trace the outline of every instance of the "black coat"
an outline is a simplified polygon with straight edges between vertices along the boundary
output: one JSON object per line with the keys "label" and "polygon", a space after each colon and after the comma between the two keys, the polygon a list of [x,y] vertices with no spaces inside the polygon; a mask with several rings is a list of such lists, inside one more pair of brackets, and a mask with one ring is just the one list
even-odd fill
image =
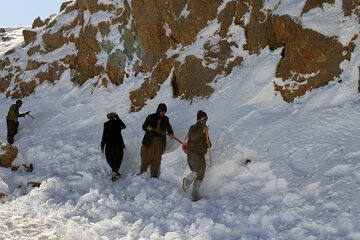
{"label": "black coat", "polygon": [[[142,143],[144,146],[148,147],[151,145],[152,139],[156,136],[161,136],[162,141],[164,149],[165,149],[166,145],[166,136],[158,133],[154,131],[149,131],[148,132],[147,127],[149,124],[152,128],[157,129],[157,121],[161,118],[159,113],[154,113],[149,115],[148,115],[145,121],[142,126],[142,128],[145,132],[145,134]],[[165,133],[172,134],[173,134],[173,130],[168,117],[164,115],[161,119],[160,125],[160,129],[157,130],[159,130]]]}
{"label": "black coat", "polygon": [[121,130],[126,128],[125,124],[123,123],[121,119],[119,119],[111,118],[110,120],[104,123],[104,127],[101,144],[102,149],[106,144],[107,149],[109,147],[119,146],[123,148],[125,148],[121,132]]}

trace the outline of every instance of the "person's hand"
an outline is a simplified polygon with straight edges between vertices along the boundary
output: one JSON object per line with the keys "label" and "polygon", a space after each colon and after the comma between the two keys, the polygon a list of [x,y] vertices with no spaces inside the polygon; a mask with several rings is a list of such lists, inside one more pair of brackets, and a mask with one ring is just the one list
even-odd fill
{"label": "person's hand", "polygon": [[208,133],[208,129],[210,129],[206,126],[204,126],[203,129],[203,133]]}
{"label": "person's hand", "polygon": [[174,138],[174,135],[173,134],[169,134],[169,138],[172,139]]}
{"label": "person's hand", "polygon": [[25,114],[25,115],[29,115],[31,111],[27,111]]}
{"label": "person's hand", "polygon": [[150,132],[153,128],[149,125],[147,127],[148,132],[149,130]]}

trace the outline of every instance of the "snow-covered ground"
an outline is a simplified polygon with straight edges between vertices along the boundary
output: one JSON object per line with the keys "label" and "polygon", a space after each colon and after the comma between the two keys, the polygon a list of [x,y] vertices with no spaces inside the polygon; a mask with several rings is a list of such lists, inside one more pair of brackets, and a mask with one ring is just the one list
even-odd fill
{"label": "snow-covered ground", "polygon": [[[144,109],[137,113],[129,113],[130,102],[128,93],[138,87],[145,75],[128,79],[119,87],[93,88],[89,81],[80,87],[70,81],[70,71],[66,71],[55,85],[45,83],[38,87],[35,94],[23,99],[22,113],[31,109],[34,119],[21,117],[19,133],[15,136],[15,144],[19,149],[16,164],[34,164],[33,172],[26,172],[23,166],[17,172],[0,167],[0,191],[9,195],[0,200],[0,239],[209,239],[284,239],[314,240],[319,239],[360,239],[360,104],[357,90],[360,60],[360,38],[350,61],[342,63],[341,83],[335,81],[320,89],[314,90],[290,104],[283,101],[280,95],[274,92],[275,68],[281,56],[281,49],[274,51],[265,48],[259,55],[248,55],[245,50],[239,53],[244,59],[242,66],[234,68],[232,73],[212,84],[216,91],[207,99],[195,99],[192,104],[173,98],[170,79],[165,82],[156,98],[150,101]],[[206,198],[192,203],[190,195],[181,189],[182,179],[190,172],[180,144],[168,138],[168,148],[163,156],[160,179],[150,179],[148,174],[136,175],[139,169],[141,141],[144,133],[141,126],[147,115],[154,112],[161,101],[168,105],[168,114],[177,138],[183,139],[190,125],[195,124],[197,111],[201,109],[208,113],[210,127],[212,167],[208,167],[200,192]],[[115,183],[111,182],[111,171],[100,149],[101,136],[107,112],[116,111],[127,126],[123,133],[126,146],[123,163],[120,170],[122,178]],[[0,95],[0,142],[6,142],[6,127],[5,118],[9,107],[15,101]],[[306,26],[311,14],[324,16],[323,10],[315,9],[306,14]],[[360,32],[358,26],[346,25],[354,30],[338,31],[342,33],[353,34]],[[232,25],[233,36],[243,36],[243,31]],[[42,182],[39,189],[27,185],[29,181]],[[272,1],[283,12],[294,4],[279,5]],[[246,158],[252,159],[252,163],[243,165]],[[342,39],[352,39],[349,35]]]}

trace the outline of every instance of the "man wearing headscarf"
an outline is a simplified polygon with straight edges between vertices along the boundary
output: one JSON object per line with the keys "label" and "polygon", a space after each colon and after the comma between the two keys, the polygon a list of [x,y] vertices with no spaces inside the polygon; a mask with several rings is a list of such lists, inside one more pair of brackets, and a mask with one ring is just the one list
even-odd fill
{"label": "man wearing headscarf", "polygon": [[187,160],[189,167],[192,172],[188,176],[183,179],[183,189],[186,193],[193,183],[192,196],[193,201],[197,201],[201,199],[201,196],[199,192],[199,189],[205,174],[206,168],[205,154],[207,153],[207,148],[211,146],[208,136],[208,128],[206,124],[208,118],[206,113],[200,109],[197,114],[197,120],[196,124],[192,125],[189,130],[188,137],[188,141],[187,150],[188,148]]}
{"label": "man wearing headscarf", "polygon": [[159,133],[158,131],[168,134],[170,138],[174,138],[172,127],[170,124],[169,119],[165,114],[167,110],[167,106],[163,103],[160,103],[157,108],[156,113],[148,115],[145,121],[142,126],[142,128],[145,132],[144,138],[143,138],[141,150],[141,159],[140,174],[144,173],[150,165],[151,177],[154,178],[158,178],[160,173],[160,167],[162,156],[166,146],[166,135]]}
{"label": "man wearing headscarf", "polygon": [[105,153],[106,159],[109,165],[112,169],[112,181],[117,181],[120,176],[119,170],[122,162],[125,145],[123,141],[123,136],[122,138],[121,130],[127,128],[123,122],[115,112],[107,114],[108,121],[104,123],[104,127],[101,144],[101,149],[103,153],[105,148]]}

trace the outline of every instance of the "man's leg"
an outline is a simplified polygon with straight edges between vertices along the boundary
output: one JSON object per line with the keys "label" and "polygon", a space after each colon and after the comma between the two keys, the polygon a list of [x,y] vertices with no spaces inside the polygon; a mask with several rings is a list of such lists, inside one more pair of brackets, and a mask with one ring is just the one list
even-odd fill
{"label": "man's leg", "polygon": [[14,137],[16,133],[15,130],[16,132],[16,123],[10,120],[5,121],[7,122],[7,140],[9,144],[13,144],[14,142]]}
{"label": "man's leg", "polygon": [[147,171],[149,164],[150,166],[152,155],[152,151],[151,146],[149,147],[145,147],[147,146],[142,145],[140,154],[141,156],[141,163],[140,170],[139,174],[141,174]]}
{"label": "man's leg", "polygon": [[151,163],[151,177],[156,178],[158,178],[160,174],[160,168],[163,151],[163,144],[160,137],[155,137],[153,140],[151,148],[152,146],[153,150],[153,155]]}

